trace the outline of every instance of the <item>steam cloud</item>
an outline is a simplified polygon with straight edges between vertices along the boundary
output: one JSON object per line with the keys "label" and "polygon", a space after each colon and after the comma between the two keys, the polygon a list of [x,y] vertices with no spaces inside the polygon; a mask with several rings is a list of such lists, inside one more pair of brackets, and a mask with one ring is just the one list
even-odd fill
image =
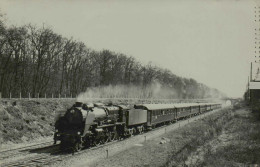
{"label": "steam cloud", "polygon": [[[151,84],[146,86],[126,85],[112,85],[96,87],[91,87],[87,89],[85,93],[80,93],[77,97],[77,101],[85,102],[90,101],[92,101],[92,99],[101,98],[109,98],[114,99],[118,98],[119,99],[125,98],[132,99],[130,98],[141,99],[182,99],[185,97],[181,97],[175,89],[163,86],[159,83],[155,82]],[[198,97],[205,98],[216,98],[218,99],[224,96],[220,94],[219,94],[217,90],[211,89],[204,94],[202,95],[198,95],[202,93],[199,91],[195,93],[192,97],[196,99],[197,98],[198,100]],[[184,92],[188,92],[192,90],[190,90],[184,90]],[[184,98],[187,99],[188,97]]]}
{"label": "steam cloud", "polygon": [[98,87],[94,87],[88,88],[86,92],[78,94],[77,101],[81,101],[83,102],[90,99],[95,98],[133,98],[148,99],[152,99],[173,98],[177,98],[176,94],[174,89],[167,88],[163,87],[162,86],[161,84],[156,82],[144,87],[145,86],[125,85],[119,85],[111,86],[113,85]]}

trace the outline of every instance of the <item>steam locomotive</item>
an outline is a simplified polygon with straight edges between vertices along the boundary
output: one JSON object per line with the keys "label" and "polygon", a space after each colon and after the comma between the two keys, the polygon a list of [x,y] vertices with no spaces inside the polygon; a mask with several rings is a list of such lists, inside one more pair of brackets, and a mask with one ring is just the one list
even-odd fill
{"label": "steam locomotive", "polygon": [[77,102],[65,112],[57,114],[55,121],[55,126],[54,143],[60,140],[62,149],[71,148],[75,151],[79,151],[84,147],[89,147],[94,146],[118,139],[122,139],[136,134],[140,134],[155,127],[163,124],[172,123],[179,119],[190,117],[199,114],[216,109],[221,108],[221,104],[213,103],[194,103],[172,104],[138,104],[131,108],[125,105],[105,105],[101,103],[92,104],[88,104]]}

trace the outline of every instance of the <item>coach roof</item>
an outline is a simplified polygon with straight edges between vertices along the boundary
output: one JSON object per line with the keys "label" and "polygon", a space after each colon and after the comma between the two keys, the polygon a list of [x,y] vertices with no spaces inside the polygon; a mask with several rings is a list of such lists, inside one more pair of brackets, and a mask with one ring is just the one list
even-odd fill
{"label": "coach roof", "polygon": [[141,104],[135,105],[135,108],[139,108],[141,107],[148,110],[158,110],[165,109],[180,108],[195,106],[199,106],[198,104],[194,103],[176,103],[172,104]]}
{"label": "coach roof", "polygon": [[136,107],[139,108],[141,107],[148,110],[155,110],[166,109],[170,109],[175,108],[175,105],[173,104],[137,104],[139,105],[135,105],[135,109]]}

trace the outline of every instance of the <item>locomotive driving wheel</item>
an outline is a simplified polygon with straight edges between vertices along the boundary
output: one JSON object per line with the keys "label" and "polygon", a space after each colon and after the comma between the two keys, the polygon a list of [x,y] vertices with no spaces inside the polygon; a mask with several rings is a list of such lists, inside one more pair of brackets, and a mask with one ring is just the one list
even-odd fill
{"label": "locomotive driving wheel", "polygon": [[132,129],[129,129],[129,135],[132,136],[133,136],[134,132],[134,128],[130,128]]}
{"label": "locomotive driving wheel", "polygon": [[115,127],[113,130],[113,132],[111,132],[111,141],[113,141],[119,139],[119,136]]}
{"label": "locomotive driving wheel", "polygon": [[78,152],[78,151],[82,150],[83,146],[83,144],[80,140],[79,142],[76,142],[73,148],[74,152]]}
{"label": "locomotive driving wheel", "polygon": [[93,146],[99,146],[101,143],[102,142],[98,139],[97,139],[93,141]]}
{"label": "locomotive driving wheel", "polygon": [[112,132],[107,132],[106,135],[105,143],[110,142],[111,141],[113,136]]}
{"label": "locomotive driving wheel", "polygon": [[138,127],[138,133],[140,134],[144,133],[144,127],[142,126],[140,127]]}
{"label": "locomotive driving wheel", "polygon": [[142,133],[146,132],[145,131],[145,127],[143,125],[142,127]]}

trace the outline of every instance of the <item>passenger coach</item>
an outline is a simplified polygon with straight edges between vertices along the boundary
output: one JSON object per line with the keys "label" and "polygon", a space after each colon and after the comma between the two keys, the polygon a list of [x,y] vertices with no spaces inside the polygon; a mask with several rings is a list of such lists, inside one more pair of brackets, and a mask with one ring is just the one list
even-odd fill
{"label": "passenger coach", "polygon": [[147,124],[146,126],[151,129],[157,125],[174,122],[176,120],[190,117],[194,115],[196,115],[222,107],[220,106],[222,105],[215,103],[177,103],[175,104],[139,104],[134,106],[135,109],[140,109],[147,110]]}

